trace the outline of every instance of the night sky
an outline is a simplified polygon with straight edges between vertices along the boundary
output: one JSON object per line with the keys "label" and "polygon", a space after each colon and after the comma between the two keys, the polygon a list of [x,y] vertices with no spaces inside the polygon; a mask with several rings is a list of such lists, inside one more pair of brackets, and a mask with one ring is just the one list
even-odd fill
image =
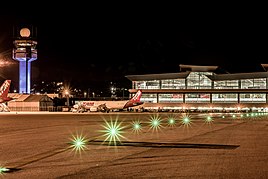
{"label": "night sky", "polygon": [[3,59],[13,64],[6,66],[0,66],[1,80],[9,78],[14,82],[14,87],[18,81],[18,63],[11,59],[13,34],[13,26],[37,26],[38,59],[32,63],[32,79],[33,83],[40,81],[68,81],[74,86],[84,88],[102,88],[111,81],[122,87],[131,88],[131,83],[124,75],[133,75],[155,73],[170,73],[179,72],[179,64],[206,65],[217,65],[231,73],[241,72],[262,71],[260,63],[268,63],[268,57],[267,28],[261,16],[243,15],[227,18],[223,16],[217,18],[212,15],[202,16],[190,14],[172,14],[165,15],[149,13],[141,15],[136,12],[131,13],[108,11],[84,11],[73,13],[69,11],[57,12],[52,10],[46,13],[38,12],[25,14],[13,13],[0,15],[0,52]]}

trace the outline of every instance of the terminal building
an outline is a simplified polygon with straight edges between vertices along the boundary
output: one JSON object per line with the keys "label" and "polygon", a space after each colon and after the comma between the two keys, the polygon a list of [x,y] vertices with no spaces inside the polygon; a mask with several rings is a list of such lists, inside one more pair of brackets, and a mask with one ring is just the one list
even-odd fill
{"label": "terminal building", "polygon": [[263,72],[237,73],[229,74],[231,73],[217,73],[218,66],[181,65],[180,66],[180,72],[176,73],[151,74],[137,75],[128,75],[125,77],[132,81],[132,89],[128,89],[131,94],[135,93],[138,89],[142,89],[143,93],[141,99],[144,103],[143,108],[163,110],[196,111],[268,111],[268,64],[261,64],[264,70]]}

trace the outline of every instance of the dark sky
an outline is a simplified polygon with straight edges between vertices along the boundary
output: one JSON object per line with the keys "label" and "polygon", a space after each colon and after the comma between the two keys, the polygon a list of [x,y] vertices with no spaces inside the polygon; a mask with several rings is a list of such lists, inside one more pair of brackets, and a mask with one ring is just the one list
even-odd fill
{"label": "dark sky", "polygon": [[223,16],[215,17],[213,13],[205,16],[198,14],[175,14],[165,14],[161,11],[139,15],[138,11],[130,11],[118,12],[114,10],[72,12],[68,10],[59,13],[52,9],[45,12],[21,13],[8,13],[0,15],[0,52],[6,59],[14,64],[4,68],[0,66],[2,79],[11,77],[14,82],[18,82],[18,66],[16,61],[11,60],[13,27],[32,25],[37,27],[38,59],[32,63],[32,78],[33,82],[42,80],[49,81],[67,81],[76,86],[100,86],[111,81],[115,82],[130,89],[131,82],[124,76],[134,74],[165,73],[179,72],[179,64],[208,65],[217,65],[230,72],[261,71],[260,63],[268,63],[267,30],[263,15],[256,15],[247,14],[230,17]]}

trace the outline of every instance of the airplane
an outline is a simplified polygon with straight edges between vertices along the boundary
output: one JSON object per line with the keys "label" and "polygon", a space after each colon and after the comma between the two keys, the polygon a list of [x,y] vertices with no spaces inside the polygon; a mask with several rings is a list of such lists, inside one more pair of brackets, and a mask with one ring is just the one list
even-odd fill
{"label": "airplane", "polygon": [[8,97],[9,87],[10,89],[11,80],[5,80],[1,86],[0,89],[0,111],[9,111],[9,110],[5,103],[12,100],[14,99],[10,97]]}
{"label": "airplane", "polygon": [[95,112],[99,111],[104,112],[115,111],[122,110],[127,108],[136,106],[144,104],[140,100],[142,93],[141,89],[140,91],[139,89],[136,94],[129,100],[115,101],[83,101],[73,106],[73,112],[79,112],[90,111]]}

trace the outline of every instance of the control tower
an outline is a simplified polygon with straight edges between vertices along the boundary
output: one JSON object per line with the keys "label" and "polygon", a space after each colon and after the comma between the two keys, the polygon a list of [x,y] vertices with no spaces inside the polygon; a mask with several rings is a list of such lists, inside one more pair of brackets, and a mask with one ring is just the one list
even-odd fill
{"label": "control tower", "polygon": [[14,46],[13,51],[13,59],[19,61],[19,93],[24,93],[28,94],[30,93],[31,85],[31,62],[37,59],[37,51],[36,47],[37,45],[37,41],[33,40],[34,35],[33,34],[33,30],[32,32],[27,28],[22,28],[19,30],[19,34],[13,42]]}

